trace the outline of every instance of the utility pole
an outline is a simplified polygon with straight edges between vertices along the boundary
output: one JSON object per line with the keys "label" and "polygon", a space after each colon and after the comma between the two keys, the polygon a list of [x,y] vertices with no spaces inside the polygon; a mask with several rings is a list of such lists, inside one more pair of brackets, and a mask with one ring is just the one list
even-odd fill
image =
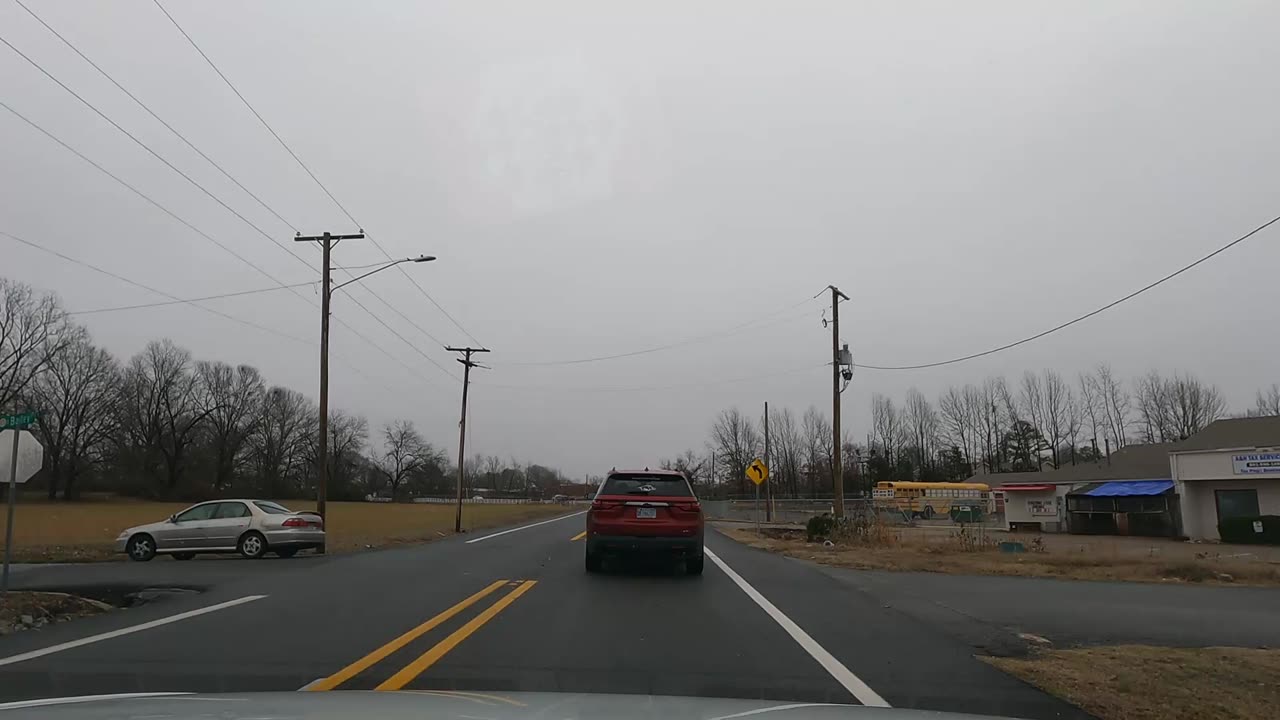
{"label": "utility pole", "polygon": [[839,299],[850,299],[836,287],[831,284],[832,318],[832,355],[833,455],[832,469],[833,473],[833,513],[837,520],[844,518],[844,503],[841,434],[841,370],[839,338]]}
{"label": "utility pole", "polygon": [[462,529],[462,516],[464,477],[464,467],[467,408],[469,384],[469,374],[472,367],[485,367],[471,360],[473,353],[488,353],[489,349],[465,347],[452,347],[446,346],[446,351],[463,353],[464,357],[456,360],[464,366],[464,382],[463,386],[458,459],[458,472],[456,492],[455,533],[460,533]]}
{"label": "utility pole", "polygon": [[[764,460],[765,466],[769,468],[772,476],[772,469],[770,451],[769,410],[767,401],[764,402],[764,433],[765,437],[764,454]],[[771,488],[772,482],[767,480],[765,484],[766,522],[772,522],[773,518],[773,508]]]}
{"label": "utility pole", "polygon": [[716,486],[715,463],[715,452],[713,449],[710,454],[710,471],[708,487],[708,493],[713,492]]}
{"label": "utility pole", "polygon": [[317,446],[317,512],[323,519],[326,511],[328,472],[328,374],[330,302],[332,293],[331,286],[331,251],[342,240],[352,240],[366,238],[363,231],[354,234],[336,235],[326,232],[318,236],[295,236],[295,242],[319,242],[322,249],[322,271],[319,406],[319,434]]}

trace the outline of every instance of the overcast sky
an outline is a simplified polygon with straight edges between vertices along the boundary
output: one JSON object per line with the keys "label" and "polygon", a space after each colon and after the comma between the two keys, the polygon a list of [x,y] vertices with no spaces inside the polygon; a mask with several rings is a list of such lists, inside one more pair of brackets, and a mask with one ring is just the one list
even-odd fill
{"label": "overcast sky", "polygon": [[[703,442],[721,408],[830,407],[829,340],[815,292],[835,283],[852,298],[842,309],[842,334],[860,363],[909,365],[970,353],[1034,333],[1120,296],[1218,247],[1274,216],[1280,206],[1280,98],[1274,93],[1280,4],[1272,2],[728,2],[165,2],[166,8],[374,239],[394,257],[430,253],[437,263],[404,266],[472,337],[494,349],[476,375],[468,450],[554,465],[575,476],[653,463]],[[23,1],[288,222],[281,222],[146,114],[10,0],[0,0],[0,35],[306,262],[293,258],[161,163],[7,48],[0,45],[0,99],[286,285],[316,280],[319,254],[291,236],[357,229],[263,128],[150,0],[88,3]],[[900,396],[913,385],[932,396],[952,384],[1047,367],[1071,374],[1106,360],[1120,373],[1189,371],[1220,386],[1235,410],[1250,405],[1256,388],[1278,381],[1279,230],[1270,230],[1150,293],[1044,340],[979,360],[922,372],[859,372],[844,398],[846,428],[863,437],[872,393]],[[183,298],[270,287],[277,283],[192,231],[0,108],[0,229]],[[331,403],[382,422],[407,417],[454,457],[460,384],[457,365],[440,343],[474,343],[394,269],[336,296]],[[257,365],[270,381],[316,395],[318,315],[313,287],[206,302],[207,306],[306,340],[286,340],[183,305],[82,316],[95,339],[123,358],[166,335],[203,358]],[[164,299],[0,237],[0,273],[58,293],[71,311]],[[661,352],[580,365],[527,365],[627,352],[723,332],[755,320],[759,324]],[[369,240],[341,244],[334,263],[356,267],[384,259]],[[399,339],[356,305],[358,300],[405,339]]]}

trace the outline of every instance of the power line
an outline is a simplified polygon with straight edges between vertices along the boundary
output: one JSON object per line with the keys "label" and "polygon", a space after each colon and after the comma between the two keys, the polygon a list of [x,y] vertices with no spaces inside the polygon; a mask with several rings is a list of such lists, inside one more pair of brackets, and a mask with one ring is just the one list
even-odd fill
{"label": "power line", "polygon": [[702,388],[772,378],[810,373],[819,368],[830,368],[829,362],[818,365],[809,365],[804,367],[718,380],[664,385],[634,386],[599,386],[578,388],[559,386],[524,386],[501,384],[477,383],[484,387],[526,391],[540,391],[560,393],[580,393],[643,392]]}
{"label": "power line", "polygon": [[[305,260],[212,193],[112,119],[0,35],[0,42],[7,46],[34,67],[138,145],[272,243],[293,257],[309,269],[313,269]],[[284,283],[260,267],[168,210],[120,178],[99,165],[8,105],[0,100],[0,104],[23,120],[100,170],[146,199],[154,205],[250,267],[262,274],[283,289],[288,289]],[[424,353],[364,306],[357,302],[358,306],[417,352],[425,357]],[[373,343],[347,324],[339,320],[341,325],[385,354],[390,354]],[[430,363],[450,376],[455,377],[437,362],[428,358]],[[292,288],[292,293],[310,305],[315,305]],[[397,308],[382,300],[389,308],[407,319]]]}
{"label": "power line", "polygon": [[[285,284],[258,266],[175,213],[120,177],[111,172],[41,126],[17,111],[0,99],[0,106],[110,178],[128,189],[150,204],[192,231],[276,283],[279,287],[284,288]],[[339,319],[339,324],[362,340],[368,345],[409,370],[410,373],[431,384],[415,370],[349,325]],[[297,290],[290,290],[297,296]]]}
{"label": "power line", "polygon": [[[314,347],[314,341],[272,329],[251,321],[242,319],[214,309],[197,304],[204,298],[183,299],[166,292],[44,246],[0,229],[0,234],[14,241],[43,252],[146,291],[168,298],[175,303],[189,304],[204,311],[249,327]],[[73,315],[78,313],[67,313]]]}
{"label": "power line", "polygon": [[67,312],[72,316],[96,314],[157,307],[198,302],[272,292],[284,289],[316,285],[316,280],[279,287],[272,287],[191,298],[178,298],[166,301],[120,306],[114,306]]}
{"label": "power line", "polygon": [[[133,141],[275,245],[292,256],[308,268],[312,269],[308,262],[212,193],[121,126],[4,38],[0,38],[3,43],[34,67]],[[169,123],[159,116],[148,106],[103,69],[33,11],[19,0],[15,0],[22,8],[69,48],[145,111],[262,206],[282,223],[296,231],[296,227],[245,186],[209,156],[198,148]],[[441,344],[439,340],[418,325],[362,282],[361,286],[366,288],[376,298],[436,343]],[[252,267],[266,274],[262,269],[250,263]],[[438,363],[431,361],[438,368],[444,369]],[[244,257],[236,256],[243,261]]]}
{"label": "power line", "polygon": [[[36,13],[19,0],[15,0],[22,8],[69,48],[139,106],[201,157],[212,165],[282,223],[297,232],[295,225],[284,218],[262,199],[251,191],[209,156],[198,148],[169,123],[157,115],[153,110],[126,88],[44,20]],[[203,187],[196,183],[189,177],[170,164],[161,157],[103,114],[64,84],[59,81],[29,58],[23,55],[24,59],[31,63],[64,88],[110,122],[136,142],[180,174],[190,182],[198,187],[269,240],[310,268],[309,264],[302,258],[277,241],[271,236],[228,206]],[[389,302],[384,299],[374,291],[361,282],[361,286],[366,288],[371,294],[394,312],[395,312],[420,331],[438,344],[444,344],[435,337],[420,327]],[[355,268],[337,268],[348,272]],[[439,364],[431,361],[438,368],[443,369]],[[358,267],[372,267],[368,265]],[[453,375],[445,370],[448,375]],[[387,259],[391,259],[388,254]]]}
{"label": "power line", "polygon": [[139,146],[236,217],[256,231],[273,244],[296,259],[310,269],[314,269],[305,260],[218,197],[183,171],[174,165],[87,100],[2,36],[0,36],[0,41],[27,62]]}
{"label": "power line", "polygon": [[47,130],[0,99],[0,106],[7,110],[30,126],[112,179],[167,215],[249,267],[281,286],[285,284],[262,268],[168,209],[134,186],[110,171]]}
{"label": "power line", "polygon": [[[179,304],[188,305],[211,314],[260,331],[294,341],[313,349],[316,341],[296,336],[198,304],[203,299],[183,299],[166,292],[114,272],[105,269],[5,231],[0,230],[0,235],[37,250],[141,289],[170,299],[175,302],[162,304]],[[371,377],[361,370],[358,365],[340,357],[342,364],[359,376],[382,387],[390,393],[396,392],[382,381]],[[412,375],[429,384],[415,369],[401,362]],[[366,339],[367,343],[399,362],[396,358]],[[268,290],[277,290],[281,288],[272,288]],[[71,315],[84,313],[67,313]],[[312,283],[303,283],[298,286]]]}
{"label": "power line", "polygon": [[798,303],[790,305],[772,313],[720,330],[689,337],[681,340],[656,346],[616,354],[572,359],[544,361],[530,361],[501,363],[508,366],[557,366],[583,364],[639,356],[685,346],[710,339],[728,336],[747,329],[765,326],[789,319],[791,317],[778,318],[777,316],[812,302],[811,298]]}
{"label": "power line", "polygon": [[[365,226],[355,218],[280,135],[274,129],[247,99],[158,0],[152,0],[158,9],[163,13],[180,33],[262,125],[335,205],[351,223],[361,228]],[[403,268],[397,267],[398,271],[457,328],[472,341],[480,345],[484,345],[472,335]],[[366,236],[388,261],[393,260],[391,256],[372,235],[366,232]],[[405,317],[406,320],[433,339],[430,334]]]}
{"label": "power line", "polygon": [[1263,230],[1280,221],[1280,215],[1267,221],[1225,245],[1181,268],[1116,300],[1075,318],[1028,337],[987,350],[943,361],[913,365],[891,366],[856,364],[856,367],[872,370],[885,370],[890,371],[923,369],[949,365],[993,354],[1031,342],[1068,327],[1115,307],[1188,271],[1250,238]]}
{"label": "power line", "polygon": [[149,106],[127,89],[112,76],[86,55],[74,44],[66,38],[21,0],[14,0],[17,4],[63,43],[152,117],[215,168],[224,176],[247,194],[282,223],[296,229],[274,209],[244,185],[219,164],[192,143],[168,122],[155,113]]}

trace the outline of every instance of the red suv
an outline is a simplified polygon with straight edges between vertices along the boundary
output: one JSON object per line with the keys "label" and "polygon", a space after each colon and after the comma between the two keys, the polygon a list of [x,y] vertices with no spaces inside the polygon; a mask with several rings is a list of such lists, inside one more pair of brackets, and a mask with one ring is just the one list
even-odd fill
{"label": "red suv", "polygon": [[684,561],[687,573],[697,575],[702,573],[704,563],[703,550],[704,519],[699,502],[685,476],[681,472],[664,470],[612,471],[599,489],[587,514],[585,567],[587,572],[600,571],[603,558],[637,554],[663,555]]}

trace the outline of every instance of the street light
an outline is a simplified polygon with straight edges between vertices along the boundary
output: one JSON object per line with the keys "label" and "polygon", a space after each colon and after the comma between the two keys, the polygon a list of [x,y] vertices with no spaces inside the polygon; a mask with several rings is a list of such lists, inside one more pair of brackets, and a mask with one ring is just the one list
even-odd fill
{"label": "street light", "polygon": [[318,236],[295,236],[295,242],[320,242],[322,250],[322,283],[319,412],[319,434],[317,448],[317,512],[323,519],[326,509],[328,470],[327,460],[328,454],[328,357],[330,302],[333,292],[345,286],[393,266],[408,262],[420,263],[436,260],[435,256],[421,255],[417,257],[395,260],[331,288],[331,250],[342,240],[364,239],[365,235],[362,230],[358,233],[345,235],[333,235],[327,232]]}
{"label": "street light", "polygon": [[331,292],[335,292],[345,286],[363,279],[391,267],[404,263],[420,263],[433,261],[437,259],[435,256],[419,255],[418,257],[408,258],[392,261],[363,274],[353,278],[332,288]]}

